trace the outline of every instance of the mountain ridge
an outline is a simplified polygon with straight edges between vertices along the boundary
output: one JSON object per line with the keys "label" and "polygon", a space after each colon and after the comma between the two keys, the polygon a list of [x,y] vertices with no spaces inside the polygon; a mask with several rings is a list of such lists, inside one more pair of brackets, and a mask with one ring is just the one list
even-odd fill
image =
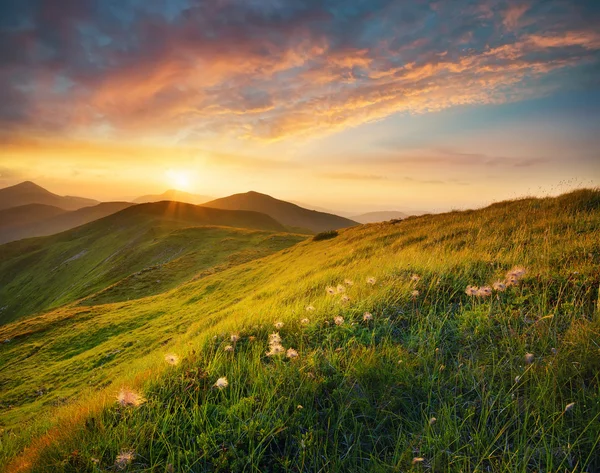
{"label": "mountain ridge", "polygon": [[265,213],[283,224],[291,227],[308,229],[316,233],[320,232],[345,228],[358,225],[358,222],[337,215],[306,209],[295,204],[275,198],[269,195],[253,191],[239,193],[204,203],[202,206],[216,208],[235,210],[250,210]]}
{"label": "mountain ridge", "polygon": [[100,202],[96,200],[87,198],[72,196],[62,196],[53,193],[31,181],[25,181],[18,184],[0,189],[0,210],[30,204],[42,204],[54,206],[66,210],[76,210],[80,208],[99,204]]}

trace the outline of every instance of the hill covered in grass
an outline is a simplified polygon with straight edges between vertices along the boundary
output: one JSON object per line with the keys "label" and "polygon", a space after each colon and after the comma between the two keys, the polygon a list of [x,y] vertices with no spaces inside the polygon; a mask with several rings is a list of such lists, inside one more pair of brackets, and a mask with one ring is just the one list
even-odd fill
{"label": "hill covered in grass", "polygon": [[263,256],[296,243],[305,237],[280,233],[285,227],[266,215],[251,212],[218,210],[171,202],[162,202],[153,204],[141,204],[60,234],[48,237],[23,240],[0,246],[0,322],[4,323],[37,312],[60,306],[90,296],[83,304],[91,304],[122,301],[160,293],[194,277],[201,277],[204,271],[216,271],[233,264]]}
{"label": "hill covered in grass", "polygon": [[246,193],[236,194],[202,204],[207,207],[234,210],[244,210],[260,212],[270,216],[288,227],[300,229],[307,229],[316,233],[354,226],[357,222],[337,215],[306,209],[294,204],[274,198],[268,195],[252,191]]}
{"label": "hill covered in grass", "polygon": [[48,313],[0,327],[0,339],[10,339],[0,346],[2,451],[6,471],[259,471],[263,472],[346,471],[368,472],[439,471],[462,472],[595,471],[600,469],[600,315],[599,310],[600,192],[587,190],[547,199],[526,199],[496,204],[481,210],[410,218],[398,223],[366,225],[339,231],[338,237],[322,241],[308,240],[274,254],[183,284],[169,292],[140,300],[92,306],[65,306]]}

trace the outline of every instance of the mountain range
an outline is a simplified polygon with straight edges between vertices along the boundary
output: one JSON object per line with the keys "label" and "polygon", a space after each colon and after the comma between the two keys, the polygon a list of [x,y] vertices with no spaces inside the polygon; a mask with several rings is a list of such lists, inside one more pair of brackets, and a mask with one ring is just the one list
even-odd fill
{"label": "mountain range", "polygon": [[[0,244],[25,238],[45,236],[68,230],[118,212],[135,205],[171,201],[224,210],[242,210],[262,213],[284,226],[276,230],[306,233],[316,233],[354,226],[363,223],[371,223],[407,217],[407,213],[391,211],[366,213],[349,219],[326,211],[311,210],[296,204],[277,199],[265,194],[252,191],[212,200],[209,196],[195,194],[174,190],[169,190],[161,194],[140,196],[131,202],[100,202],[82,197],[62,196],[53,193],[29,181],[0,190]],[[189,207],[178,206],[178,211],[189,212]],[[159,208],[148,207],[139,210],[148,212]]]}
{"label": "mountain range", "polygon": [[66,196],[62,196],[52,193],[30,181],[26,181],[19,184],[5,188],[0,189],[0,210],[30,204],[42,204],[57,207],[64,210],[76,210],[83,207],[96,205],[100,203],[99,201],[80,197]]}

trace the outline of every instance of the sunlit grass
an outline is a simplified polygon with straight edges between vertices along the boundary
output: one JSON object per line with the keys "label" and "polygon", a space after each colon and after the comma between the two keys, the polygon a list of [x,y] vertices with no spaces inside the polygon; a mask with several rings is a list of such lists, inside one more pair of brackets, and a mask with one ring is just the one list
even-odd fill
{"label": "sunlit grass", "polygon": [[[18,401],[1,415],[30,420],[28,429],[9,428],[3,435],[4,458],[13,457],[25,443],[51,425],[58,425],[38,447],[17,458],[13,465],[29,461],[32,471],[99,471],[120,468],[119,455],[127,455],[123,471],[349,471],[364,472],[440,471],[465,472],[594,471],[600,468],[600,328],[599,297],[600,229],[600,191],[581,191],[557,198],[503,203],[478,211],[408,219],[396,224],[372,225],[341,231],[333,240],[307,241],[263,259],[243,264],[143,301],[74,309],[68,308],[34,319],[0,328],[0,337],[13,339],[2,346],[3,404]],[[62,394],[68,399],[57,420],[37,416]],[[132,390],[146,402],[126,406],[116,398],[123,387]],[[76,401],[93,379],[89,403]],[[527,270],[513,282],[508,274],[518,266]],[[42,383],[48,389],[37,395],[29,394]],[[479,288],[471,295],[464,292],[469,285]],[[178,363],[165,362],[165,356],[176,356]],[[489,286],[491,294],[478,294],[480,288]]]}

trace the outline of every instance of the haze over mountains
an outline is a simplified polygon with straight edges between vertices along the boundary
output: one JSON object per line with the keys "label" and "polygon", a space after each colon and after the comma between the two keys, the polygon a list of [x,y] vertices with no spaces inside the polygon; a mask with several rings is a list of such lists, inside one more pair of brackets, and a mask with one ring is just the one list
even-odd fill
{"label": "haze over mountains", "polygon": [[[260,193],[252,191],[213,200],[208,196],[195,194],[176,190],[169,190],[161,194],[144,195],[135,199],[131,202],[100,202],[87,198],[71,196],[61,196],[51,192],[29,181],[0,190],[0,244],[25,238],[45,236],[69,230],[142,203],[177,202],[224,210],[242,210],[261,213],[273,219],[270,223],[274,230],[274,221],[281,225],[277,230],[307,233],[315,233],[349,227],[362,223],[369,223],[407,217],[407,213],[390,211],[368,213],[349,218],[325,211],[313,210]],[[162,212],[163,206],[145,208],[146,212],[155,211]],[[186,207],[179,205],[178,209],[184,213],[190,210]],[[225,218],[220,225],[227,225]]]}
{"label": "haze over mountains", "polygon": [[211,196],[199,195],[172,189],[170,189],[161,194],[156,194],[146,195],[136,198],[131,202],[138,203],[147,203],[165,201],[174,201],[198,205],[209,201],[213,199]]}
{"label": "haze over mountains", "polygon": [[66,210],[76,210],[80,208],[100,204],[97,200],[79,197],[67,196],[62,196],[52,193],[30,181],[26,181],[14,186],[0,189],[0,210],[30,204],[43,204],[57,207]]}
{"label": "haze over mountains", "polygon": [[352,219],[362,224],[382,222],[383,221],[388,221],[394,219],[402,219],[407,217],[412,214],[396,211],[379,211],[375,212],[371,212],[351,217]]}
{"label": "haze over mountains", "polygon": [[0,244],[25,238],[51,235],[74,228],[115,213],[135,204],[127,202],[106,202],[72,211],[68,211],[52,206],[41,204],[31,204],[0,210]]}

